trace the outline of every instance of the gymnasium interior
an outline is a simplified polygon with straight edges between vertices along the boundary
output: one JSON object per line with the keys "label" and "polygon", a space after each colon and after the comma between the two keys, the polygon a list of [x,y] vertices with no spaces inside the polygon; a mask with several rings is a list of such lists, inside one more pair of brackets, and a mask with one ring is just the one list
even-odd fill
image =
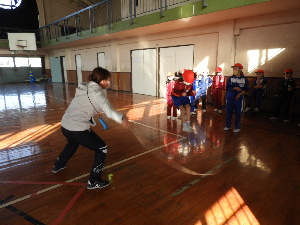
{"label": "gymnasium interior", "polygon": [[[270,120],[273,114],[284,71],[290,67],[293,71],[293,79],[300,84],[300,0],[93,0],[0,0],[0,204],[0,225],[55,224],[102,224],[124,224],[221,225],[225,224],[250,225],[300,225],[300,89],[296,89],[290,109],[290,119],[286,123],[281,117],[277,120]],[[195,115],[191,116],[190,122],[194,132],[183,132],[181,118],[168,119],[165,100],[167,75],[186,69],[201,72],[208,69],[210,78],[216,77],[216,68],[220,66],[226,81],[233,75],[232,66],[237,63],[243,64],[243,74],[249,81],[251,90],[244,94],[243,109],[253,88],[257,71],[262,69],[267,80],[266,92],[262,98],[259,113],[242,113],[240,132],[223,131],[226,121],[226,89],[222,96],[222,113],[215,113],[211,86],[207,90],[207,110],[203,112],[201,102]],[[106,68],[111,74],[110,87],[107,91],[107,98],[116,111],[126,115],[129,120],[129,129],[123,127],[103,113],[94,118],[97,124],[93,129],[107,144],[108,149],[102,178],[111,182],[108,187],[92,190],[86,188],[95,152],[81,146],[67,164],[66,169],[52,174],[52,167],[67,142],[61,130],[61,120],[75,96],[76,89],[82,82],[89,82],[89,76],[96,67]],[[99,122],[99,118],[106,122],[107,129]]]}

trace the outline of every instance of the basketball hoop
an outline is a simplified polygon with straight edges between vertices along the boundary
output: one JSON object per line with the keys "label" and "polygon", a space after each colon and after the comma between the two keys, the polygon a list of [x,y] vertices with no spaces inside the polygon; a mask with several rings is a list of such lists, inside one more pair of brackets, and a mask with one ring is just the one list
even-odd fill
{"label": "basketball hoop", "polygon": [[22,45],[15,45],[18,47],[18,51],[16,52],[20,53],[23,53],[23,51],[26,46]]}

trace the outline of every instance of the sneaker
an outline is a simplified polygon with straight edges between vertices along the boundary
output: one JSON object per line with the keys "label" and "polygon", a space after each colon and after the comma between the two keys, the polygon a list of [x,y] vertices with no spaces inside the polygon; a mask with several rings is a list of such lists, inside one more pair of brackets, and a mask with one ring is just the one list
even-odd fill
{"label": "sneaker", "polygon": [[171,119],[171,116],[167,116],[167,119]]}
{"label": "sneaker", "polygon": [[192,115],[196,115],[198,113],[194,112],[191,112]]}
{"label": "sneaker", "polygon": [[188,132],[189,133],[194,132],[194,130],[191,126],[187,126],[183,128],[183,132]]}
{"label": "sneaker", "polygon": [[233,132],[235,133],[240,132],[240,129],[234,129]]}
{"label": "sneaker", "polygon": [[248,107],[245,109],[245,112],[249,112],[251,109],[252,108]]}
{"label": "sneaker", "polygon": [[258,108],[254,108],[255,113],[256,112],[259,112],[259,109]]}
{"label": "sneaker", "polygon": [[284,122],[289,122],[289,119],[285,119],[287,120],[284,120]]}
{"label": "sneaker", "polygon": [[214,112],[218,112],[218,111],[217,107],[214,111]]}
{"label": "sneaker", "polygon": [[194,111],[195,112],[198,110],[195,108]]}
{"label": "sneaker", "polygon": [[176,117],[173,117],[172,120],[175,121],[176,119]]}
{"label": "sneaker", "polygon": [[269,119],[274,120],[280,119],[277,117],[272,117]]}
{"label": "sneaker", "polygon": [[107,187],[110,183],[110,181],[100,180],[102,181],[97,181],[94,183],[92,184],[89,180],[87,184],[87,189],[91,189],[102,188]]}
{"label": "sneaker", "polygon": [[178,116],[178,119],[181,119],[181,116]]}
{"label": "sneaker", "polygon": [[224,130],[222,131],[227,131],[231,128],[226,127],[222,129]]}
{"label": "sneaker", "polygon": [[58,171],[62,170],[66,168],[66,165],[62,166],[64,167],[59,168],[59,169],[54,166],[53,167],[52,172],[55,173],[60,172]]}
{"label": "sneaker", "polygon": [[203,109],[204,114],[206,111],[206,109]]}
{"label": "sneaker", "polygon": [[222,114],[222,110],[219,110],[218,113],[221,114]]}

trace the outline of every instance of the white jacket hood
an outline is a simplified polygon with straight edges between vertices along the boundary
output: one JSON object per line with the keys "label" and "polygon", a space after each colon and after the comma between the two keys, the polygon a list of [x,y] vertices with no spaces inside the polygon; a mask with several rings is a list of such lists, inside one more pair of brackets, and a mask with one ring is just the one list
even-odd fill
{"label": "white jacket hood", "polygon": [[114,108],[111,105],[104,91],[97,83],[91,81],[88,83],[82,83],[78,85],[75,96],[65,113],[63,117],[61,122],[61,126],[68,130],[73,131],[83,131],[90,128],[91,124],[93,126],[97,125],[96,124],[93,118],[97,114],[102,111],[106,114],[108,118],[112,119],[121,125],[122,123],[123,114],[116,112]]}

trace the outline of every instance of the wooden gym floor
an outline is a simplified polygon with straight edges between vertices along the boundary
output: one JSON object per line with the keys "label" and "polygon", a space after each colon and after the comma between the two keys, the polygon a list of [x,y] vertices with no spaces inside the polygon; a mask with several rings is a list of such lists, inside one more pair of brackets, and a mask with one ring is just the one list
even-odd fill
{"label": "wooden gym floor", "polygon": [[160,98],[127,93],[108,91],[108,97],[114,107],[121,112],[126,113],[132,121],[128,130],[103,115],[109,129],[103,130],[99,122],[94,129],[109,147],[102,179],[110,179],[111,184],[104,189],[87,190],[86,185],[93,160],[93,152],[81,147],[67,164],[67,168],[56,174],[51,172],[54,162],[66,143],[65,139],[60,130],[60,121],[75,93],[76,85],[42,84],[0,84],[0,95],[0,224],[8,225],[17,224],[148,224],[190,224],[194,225],[217,224],[289,224],[300,224],[300,138],[299,118],[295,117],[288,124],[281,121],[269,121],[271,114],[262,112],[256,115],[247,114],[243,115],[241,133],[222,130],[225,125],[225,109],[221,115],[213,112],[213,106],[208,105],[206,114],[199,109],[197,116],[193,116],[191,123],[197,132],[188,134],[181,131],[181,120],[168,121],[164,109],[164,101]]}

